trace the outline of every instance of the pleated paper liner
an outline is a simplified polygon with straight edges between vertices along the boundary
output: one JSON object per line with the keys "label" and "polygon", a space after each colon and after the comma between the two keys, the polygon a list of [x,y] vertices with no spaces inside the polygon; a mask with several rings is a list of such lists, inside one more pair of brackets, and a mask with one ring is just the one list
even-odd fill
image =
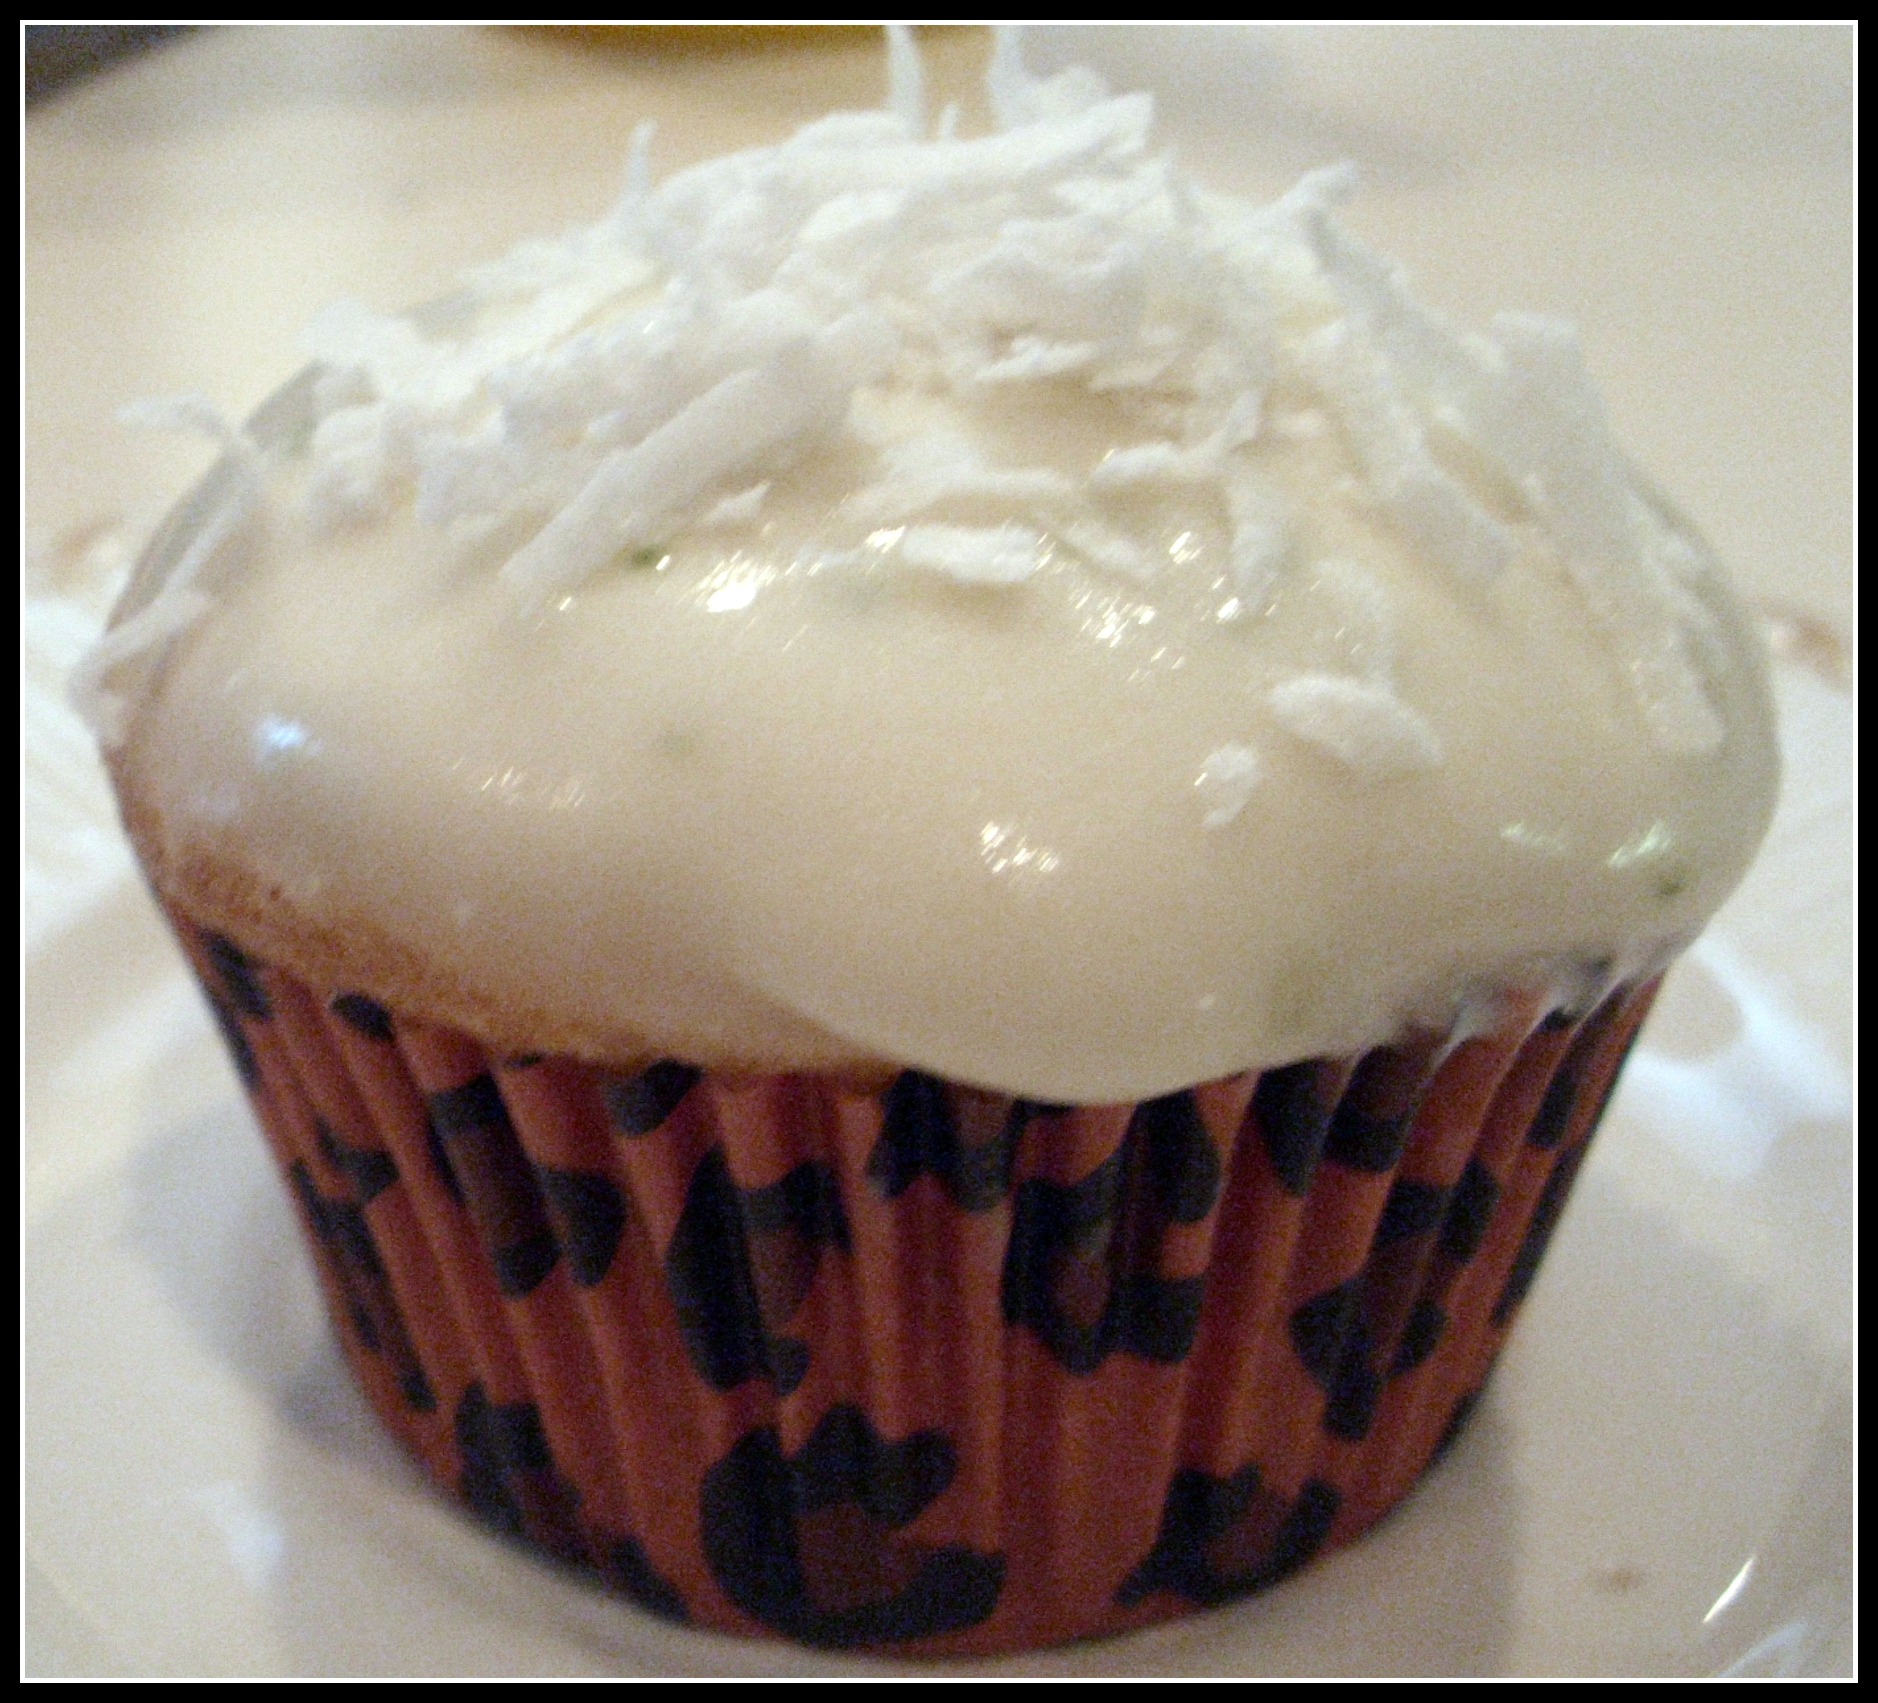
{"label": "pleated paper liner", "polygon": [[1522,1300],[1655,984],[1621,986],[1578,1016],[1520,1006],[1494,1033],[1437,1038],[1228,1079],[1135,1105],[1066,1108],[982,1093],[908,1071],[874,1094],[816,1075],[723,1079],[672,1061],[625,1078],[563,1058],[496,1058],[461,1034],[398,1017],[359,994],[326,997],[175,916],[298,1208],[346,1355],[377,1412],[437,1481],[495,1526],[586,1570],[646,1608],[698,1624],[831,1646],[931,1653],[993,1652],[1121,1631],[1258,1590],[1363,1531],[1403,1497],[1465,1419]]}

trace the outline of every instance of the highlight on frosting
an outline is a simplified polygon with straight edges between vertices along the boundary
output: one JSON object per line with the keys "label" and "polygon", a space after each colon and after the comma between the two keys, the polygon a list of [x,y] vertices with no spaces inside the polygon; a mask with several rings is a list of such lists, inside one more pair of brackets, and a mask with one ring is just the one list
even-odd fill
{"label": "highlight on frosting", "polygon": [[[1532,315],[1503,314],[1484,332],[1462,331],[1415,302],[1400,272],[1342,230],[1331,210],[1354,184],[1348,167],[1316,172],[1268,207],[1205,196],[1152,146],[1150,97],[1112,94],[1086,69],[1034,78],[1005,32],[987,77],[998,129],[959,139],[953,115],[928,128],[921,66],[909,32],[890,31],[888,108],[823,118],[784,141],[650,181],[648,126],[635,134],[627,191],[608,218],[470,272],[461,295],[429,324],[343,302],[320,318],[304,345],[321,367],[309,503],[323,525],[376,522],[407,501],[434,528],[511,528],[528,535],[499,570],[523,612],[570,592],[662,537],[756,513],[763,484],[816,444],[856,429],[856,400],[885,383],[978,400],[998,389],[1074,388],[1133,404],[1161,433],[1106,449],[1080,476],[999,462],[944,431],[875,436],[873,475],[848,506],[873,526],[911,523],[891,556],[906,567],[985,587],[1021,585],[1057,549],[1098,573],[1150,583],[1166,566],[1108,509],[1131,492],[1172,486],[1222,518],[1238,609],[1255,615],[1298,562],[1285,497],[1256,467],[1260,438],[1318,414],[1348,440],[1365,502],[1442,573],[1489,583],[1535,541],[1555,549],[1631,686],[1653,737],[1669,750],[1712,750],[1722,730],[1696,660],[1705,628],[1693,552],[1646,504],[1611,439],[1570,328]],[[1371,773],[1439,761],[1439,746],[1385,673],[1360,671],[1346,684],[1304,676],[1269,693],[1278,725]],[[1015,518],[979,528],[920,518],[940,502],[975,496],[1003,503]],[[186,606],[172,603],[118,648],[174,632]],[[1270,397],[1310,398],[1274,422]]]}

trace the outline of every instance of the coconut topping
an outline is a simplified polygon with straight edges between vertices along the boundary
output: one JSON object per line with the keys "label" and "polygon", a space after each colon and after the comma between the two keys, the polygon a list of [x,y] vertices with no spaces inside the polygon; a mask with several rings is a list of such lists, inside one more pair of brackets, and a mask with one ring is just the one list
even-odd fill
{"label": "coconut topping", "polygon": [[1212,751],[1204,761],[1195,784],[1208,806],[1202,820],[1206,829],[1222,828],[1234,820],[1242,811],[1257,785],[1261,770],[1257,751],[1243,744],[1231,743]]}
{"label": "coconut topping", "polygon": [[[1097,573],[1151,579],[1157,554],[1104,515],[1105,499],[1169,488],[1222,516],[1237,603],[1256,612],[1288,569],[1290,521],[1284,499],[1250,466],[1271,393],[1313,397],[1349,443],[1363,498],[1437,571],[1490,583],[1521,550],[1554,549],[1616,656],[1654,736],[1671,750],[1710,750],[1722,734],[1690,637],[1701,610],[1665,563],[1666,537],[1612,443],[1569,328],[1529,316],[1502,316],[1486,334],[1461,332],[1412,300],[1401,274],[1342,230],[1330,210],[1354,185],[1347,169],[1316,173],[1270,207],[1230,205],[1197,193],[1151,145],[1151,101],[1111,94],[1087,71],[1034,79],[1005,39],[989,75],[999,131],[973,139],[925,135],[923,79],[910,35],[891,34],[889,109],[827,118],[784,142],[649,182],[649,132],[637,132],[627,192],[609,219],[478,269],[436,328],[342,303],[311,329],[306,349],[327,369],[308,500],[322,525],[370,523],[408,499],[428,526],[532,532],[499,569],[524,614],[623,564],[659,537],[726,521],[723,505],[831,437],[856,435],[855,400],[868,387],[904,386],[977,404],[990,389],[1079,390],[1124,401],[1165,434],[1110,446],[1076,477],[988,459],[980,448],[928,430],[869,444],[875,478],[854,496],[849,518],[877,528],[968,497],[1006,507],[996,526],[916,526],[891,559],[979,586],[1025,583],[1055,539]],[[1379,675],[1364,694],[1335,693],[1337,725],[1375,710],[1399,737],[1319,739],[1337,754],[1439,750]],[[1327,726],[1324,693],[1311,686],[1270,700],[1289,729]]]}
{"label": "coconut topping", "polygon": [[1244,1068],[1370,1046],[1464,991],[1658,955],[1697,927],[1738,876],[1772,791],[1771,729],[1753,642],[1707,550],[1617,451],[1569,328],[1516,314],[1469,332],[1433,313],[1336,218],[1354,174],[1326,169],[1264,207],[1201,191],[1152,142],[1152,103],[1078,70],[1038,79],[1002,35],[987,76],[996,129],[960,136],[953,111],[931,124],[911,35],[890,32],[888,104],[657,179],[643,125],[611,214],[468,273],[456,294],[409,315],[339,304],[307,333],[312,370],[241,435],[193,400],[145,411],[145,422],[216,436],[226,459],[150,554],[82,689],[148,824],[159,882],[234,868],[298,919],[292,941],[371,939],[435,978],[403,990],[338,954],[330,974],[473,1026],[492,1010],[554,1014],[556,1047],[812,1069],[882,1058],[1042,1099],[1129,1100]]}

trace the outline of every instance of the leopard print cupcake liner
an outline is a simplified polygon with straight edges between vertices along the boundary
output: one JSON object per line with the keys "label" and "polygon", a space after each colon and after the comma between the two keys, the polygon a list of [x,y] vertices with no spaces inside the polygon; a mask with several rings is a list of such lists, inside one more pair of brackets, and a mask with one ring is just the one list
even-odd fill
{"label": "leopard print cupcake liner", "polygon": [[976,1092],[908,1070],[874,1093],[820,1076],[727,1077],[669,1060],[627,1077],[561,1057],[496,1057],[462,1034],[401,1017],[360,994],[323,995],[181,916],[174,917],[300,1214],[341,1343],[372,1406],[433,1478],[494,1526],[587,1571],[649,1610],[702,1625],[832,1647],[987,1653],[1121,1631],[1256,1591],[1362,1533],[1407,1493],[1464,1422],[1524,1297],[1656,984],[1620,986],[1581,1015],[1523,1002],[1497,1028],[1234,1077],[1130,1106],[1068,1107]]}

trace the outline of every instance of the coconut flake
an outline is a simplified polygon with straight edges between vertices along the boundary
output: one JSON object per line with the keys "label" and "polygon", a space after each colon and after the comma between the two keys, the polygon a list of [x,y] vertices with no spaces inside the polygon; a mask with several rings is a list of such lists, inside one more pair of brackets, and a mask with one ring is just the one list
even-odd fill
{"label": "coconut flake", "polygon": [[926,94],[923,61],[909,25],[886,25],[889,87],[887,108],[898,117],[909,138],[917,140],[925,134],[926,116]]}
{"label": "coconut flake", "polygon": [[578,584],[612,558],[646,543],[672,516],[729,476],[749,468],[768,452],[818,436],[844,415],[854,384],[874,375],[891,356],[891,332],[857,314],[817,338],[787,345],[763,366],[734,373],[691,402],[631,450],[611,453],[581,493],[503,566],[502,575],[530,608]]}
{"label": "coconut flake", "polygon": [[1077,494],[1075,483],[1054,469],[1031,467],[1001,468],[988,465],[978,447],[961,434],[949,431],[924,432],[883,446],[884,480],[861,490],[843,502],[843,514],[856,523],[873,529],[906,519],[940,505],[985,503],[1033,509],[1072,504]]}
{"label": "coconut flake", "polygon": [[1434,767],[1442,760],[1442,746],[1431,727],[1387,686],[1337,675],[1310,673],[1296,675],[1271,689],[1266,703],[1280,724],[1297,737],[1332,753],[1351,768],[1366,775],[1391,776]]}
{"label": "coconut flake", "polygon": [[887,188],[839,193],[818,207],[803,224],[796,239],[801,248],[823,251],[826,258],[838,251],[857,251],[870,244],[878,245],[905,214],[909,198],[902,192]]}
{"label": "coconut flake", "polygon": [[725,378],[630,450],[613,452],[578,496],[505,565],[502,576],[531,604],[574,587],[612,558],[646,543],[670,518],[729,475],[749,468],[766,451],[832,424],[847,396],[826,370],[804,354],[791,351],[763,368],[748,369]]}
{"label": "coconut flake", "polygon": [[1241,604],[1249,608],[1261,606],[1269,596],[1291,548],[1289,519],[1281,500],[1265,486],[1245,475],[1234,478],[1227,487],[1228,509],[1231,520],[1230,560],[1236,594]]}
{"label": "coconut flake", "polygon": [[106,685],[109,675],[123,663],[165,645],[200,619],[214,605],[209,597],[194,588],[177,587],[111,628],[73,670],[68,689],[69,701],[92,730],[100,745],[109,751],[119,748],[128,732],[129,696]]}
{"label": "coconut flake", "polygon": [[1020,26],[998,26],[994,31],[994,45],[985,83],[997,123],[1006,130],[1064,120],[1108,99],[1108,86],[1094,71],[1075,66],[1045,80],[1032,75],[1024,61]]}
{"label": "coconut flake", "polygon": [[253,442],[218,408],[200,393],[188,393],[172,397],[138,399],[119,408],[116,417],[119,423],[132,428],[202,436],[235,457],[250,461],[257,453]]}
{"label": "coconut flake", "polygon": [[921,478],[905,478],[862,489],[844,503],[842,512],[862,525],[877,527],[903,520],[942,505],[985,503],[1034,508],[1070,503],[1077,493],[1074,483],[1054,470],[1033,468],[981,469],[956,468]]}
{"label": "coconut flake", "polygon": [[648,119],[636,124],[630,136],[624,189],[615,216],[615,223],[629,231],[636,230],[642,222],[651,193],[651,149],[656,133],[656,122]]}
{"label": "coconut flake", "polygon": [[1194,484],[1219,477],[1221,440],[1212,439],[1186,449],[1166,439],[1112,449],[1091,469],[1090,482],[1098,490],[1122,489],[1149,483]]}
{"label": "coconut flake", "polygon": [[1064,543],[1095,566],[1109,572],[1144,581],[1154,578],[1159,570],[1155,559],[1132,541],[1106,528],[1090,522],[1077,522],[1061,528],[1059,535]]}
{"label": "coconut flake", "polygon": [[358,301],[347,299],[332,304],[317,317],[302,336],[302,349],[312,360],[365,379],[376,398],[395,398],[439,412],[465,402],[475,390],[475,375],[469,364],[452,358],[451,352],[430,343],[406,318],[375,314]]}
{"label": "coconut flake", "polygon": [[1097,489],[1120,489],[1147,483],[1182,479],[1186,467],[1186,459],[1180,448],[1170,441],[1163,440],[1121,448],[1110,449],[1090,472],[1090,483]]}
{"label": "coconut flake", "polygon": [[1246,744],[1228,743],[1211,752],[1204,760],[1194,784],[1206,807],[1201,826],[1209,830],[1222,829],[1239,815],[1260,781],[1263,767],[1256,749]]}
{"label": "coconut flake", "polygon": [[309,519],[317,531],[381,520],[389,513],[399,483],[413,472],[408,431],[401,431],[393,411],[381,402],[341,408],[322,417],[313,435],[314,470],[306,497]]}
{"label": "coconut flake", "polygon": [[210,567],[231,539],[251,521],[259,505],[261,487],[255,461],[250,457],[232,457],[220,465],[230,471],[230,482],[217,509],[200,525],[145,604],[112,626],[73,670],[68,689],[69,699],[105,749],[117,749],[126,735],[131,696],[110,686],[110,677],[124,664],[158,654],[213,607],[213,598],[204,584]]}
{"label": "coconut flake", "polygon": [[225,453],[211,477],[224,480],[214,512],[196,527],[187,544],[138,607],[107,630],[73,669],[68,685],[68,698],[105,749],[117,749],[126,735],[131,696],[109,685],[110,676],[123,665],[159,652],[214,606],[205,583],[211,565],[231,538],[255,516],[262,493],[261,452],[251,437],[202,396],[193,394],[166,399],[146,399],[126,405],[118,414],[120,422],[133,427],[200,434],[221,446]]}
{"label": "coconut flake", "polygon": [[700,518],[698,524],[701,528],[714,529],[742,526],[756,519],[771,488],[771,482],[764,481],[719,501]]}
{"label": "coconut flake", "polygon": [[1060,344],[1026,334],[1013,339],[1009,353],[1001,359],[984,363],[970,373],[971,382],[986,386],[1061,377],[1088,369],[1101,353],[1100,345],[1089,342]]}
{"label": "coconut flake", "polygon": [[[1427,452],[1427,435],[1413,420],[1417,405],[1461,435],[1531,505],[1612,646],[1654,737],[1669,750],[1712,750],[1722,736],[1721,720],[1687,649],[1695,621],[1645,536],[1632,473],[1612,438],[1574,328],[1554,319],[1528,314],[1498,314],[1487,337],[1461,331],[1412,299],[1403,270],[1371,253],[1315,207],[1303,210],[1301,220],[1362,335],[1374,341],[1378,361],[1359,372],[1349,325],[1317,337],[1312,359],[1341,403],[1376,494],[1406,533],[1425,549],[1489,578],[1511,557],[1512,539]],[[1404,411],[1396,399],[1411,395],[1420,399]]]}
{"label": "coconut flake", "polygon": [[991,252],[935,276],[929,290],[935,307],[947,317],[991,332],[1022,333],[1048,327],[1053,344],[1124,337],[1139,323],[1146,302],[1146,278],[1138,247],[1115,239],[1086,215],[1044,220],[1006,221]]}
{"label": "coconut flake", "polygon": [[1689,639],[1705,625],[1680,585],[1681,563],[1655,544],[1652,534],[1661,532],[1636,494],[1632,475],[1609,436],[1602,405],[1585,369],[1580,343],[1572,327],[1539,316],[1502,314],[1493,323],[1508,379],[1493,416],[1500,459],[1534,501],[1561,548],[1568,571],[1612,644],[1654,736],[1670,750],[1700,752],[1716,748],[1724,726],[1689,653]]}
{"label": "coconut flake", "polygon": [[1300,347],[1301,363],[1338,409],[1346,433],[1379,505],[1431,560],[1460,574],[1464,580],[1491,581],[1509,564],[1517,548],[1509,532],[1473,500],[1430,454],[1424,422],[1379,350],[1354,322],[1343,320],[1314,332]]}
{"label": "coconut flake", "polygon": [[1012,585],[1029,578],[1041,565],[1046,545],[1040,535],[1017,526],[971,528],[931,523],[909,527],[898,542],[898,557],[913,566],[941,572],[967,584]]}

